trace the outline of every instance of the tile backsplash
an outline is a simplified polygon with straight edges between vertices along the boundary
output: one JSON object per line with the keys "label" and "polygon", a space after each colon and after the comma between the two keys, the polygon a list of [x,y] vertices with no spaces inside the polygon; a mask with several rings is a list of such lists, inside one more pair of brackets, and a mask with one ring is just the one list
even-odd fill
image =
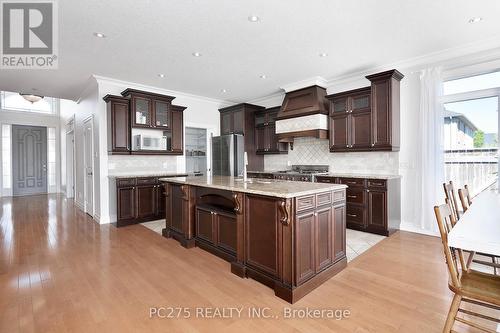
{"label": "tile backsplash", "polygon": [[110,155],[108,158],[108,171],[109,175],[133,174],[144,173],[144,174],[160,172],[167,172],[165,173],[184,171],[177,168],[184,165],[184,156],[153,156],[143,155],[139,156],[123,155]]}
{"label": "tile backsplash", "polygon": [[287,165],[308,164],[314,164],[329,165],[332,172],[347,173],[359,173],[388,174],[395,175],[399,174],[399,152],[365,152],[329,153],[329,141],[309,137],[307,138],[296,138],[294,142],[294,149],[289,151],[288,155],[265,155],[265,170],[279,170],[288,169]]}

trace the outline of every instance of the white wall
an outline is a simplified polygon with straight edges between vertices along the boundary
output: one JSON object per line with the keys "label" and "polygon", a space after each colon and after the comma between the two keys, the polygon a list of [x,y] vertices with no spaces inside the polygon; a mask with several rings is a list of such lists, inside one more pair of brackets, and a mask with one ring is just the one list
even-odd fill
{"label": "white wall", "polygon": [[167,172],[185,172],[185,156],[135,156],[107,155],[106,104],[102,99],[105,95],[110,94],[118,95],[127,88],[131,88],[169,95],[176,97],[172,103],[176,105],[186,106],[187,108],[184,112],[184,126],[205,128],[214,135],[219,135],[219,114],[218,109],[229,105],[227,102],[149,86],[101,77],[96,77],[98,84],[97,114],[99,114],[99,124],[101,129],[99,133],[100,169],[100,182],[101,198],[100,223],[116,222],[116,191],[114,178],[108,176],[122,175],[149,174]]}

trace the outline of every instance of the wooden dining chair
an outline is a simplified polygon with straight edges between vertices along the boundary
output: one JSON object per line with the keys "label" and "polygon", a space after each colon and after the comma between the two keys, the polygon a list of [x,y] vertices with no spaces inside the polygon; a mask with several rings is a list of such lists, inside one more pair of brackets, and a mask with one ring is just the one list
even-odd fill
{"label": "wooden dining chair", "polygon": [[[473,262],[485,266],[492,267],[494,275],[498,275],[499,271],[498,264],[499,258],[493,255],[482,253],[469,252],[469,256],[467,262],[467,266],[470,270],[471,265]],[[472,203],[469,190],[466,184],[463,189],[458,190],[459,197],[462,207],[464,213],[468,210]],[[475,258],[476,253],[477,254],[484,257],[488,257],[491,261],[491,262],[486,261]]]}
{"label": "wooden dining chair", "polygon": [[462,206],[463,212],[467,211],[467,210],[472,203],[469,190],[467,185],[464,185],[464,189],[459,189],[458,192],[459,198]]}
{"label": "wooden dining chair", "polygon": [[455,193],[454,186],[452,181],[448,182],[450,183],[443,183],[444,190],[445,194],[445,198],[449,200],[451,206],[452,212],[455,216],[455,221],[456,221],[460,218],[460,214],[458,204]]}
{"label": "wooden dining chair", "polygon": [[[500,324],[500,319],[487,315],[460,308],[462,302],[469,303],[486,308],[500,311],[500,277],[484,273],[468,270],[463,261],[463,254],[461,249],[452,248],[448,244],[448,235],[454,226],[456,222],[453,211],[448,201],[446,204],[434,207],[437,222],[441,236],[447,266],[449,275],[448,285],[450,290],[455,294],[453,298],[443,330],[444,333],[451,333],[455,320],[485,332],[497,332],[473,321],[458,316],[458,312]],[[459,260],[461,269],[457,266]]]}

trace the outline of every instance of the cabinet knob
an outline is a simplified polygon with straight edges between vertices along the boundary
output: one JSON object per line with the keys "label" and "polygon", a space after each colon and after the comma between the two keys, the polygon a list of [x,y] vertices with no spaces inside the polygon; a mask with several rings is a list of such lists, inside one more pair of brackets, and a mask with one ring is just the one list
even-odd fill
{"label": "cabinet knob", "polygon": [[372,143],[371,146],[373,147],[375,144],[376,143]]}

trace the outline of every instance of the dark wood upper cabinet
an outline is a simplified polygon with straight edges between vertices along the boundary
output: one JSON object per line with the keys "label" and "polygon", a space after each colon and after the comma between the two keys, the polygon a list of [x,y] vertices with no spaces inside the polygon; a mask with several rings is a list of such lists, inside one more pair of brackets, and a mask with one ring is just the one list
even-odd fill
{"label": "dark wood upper cabinet", "polygon": [[330,101],[330,126],[329,130],[330,144],[330,152],[340,151],[363,150],[371,149],[371,87],[364,88],[327,96]]}
{"label": "dark wood upper cabinet", "polygon": [[108,148],[109,152],[119,154],[119,153],[126,154],[130,153],[130,123],[129,100],[120,96],[106,95],[104,98],[107,104],[107,114],[108,120],[107,124],[108,134]]}
{"label": "dark wood upper cabinet", "polygon": [[396,70],[387,71],[365,77],[371,81],[372,101],[372,114],[371,112],[373,126],[372,143],[373,149],[380,150],[386,150],[399,151],[400,141],[400,82],[404,76]]}
{"label": "dark wood upper cabinet", "polygon": [[[172,101],[175,97],[142,91],[128,88],[122,92],[122,96],[106,95],[104,98],[107,104],[108,114],[108,150],[110,154],[136,154],[159,155],[183,155],[183,111],[187,108],[179,106],[172,105]],[[167,146],[165,150],[140,150],[132,148],[132,134],[134,128],[145,128],[162,131],[157,137],[165,137]]]}
{"label": "dark wood upper cabinet", "polygon": [[256,153],[259,154],[284,154],[288,153],[288,143],[284,142],[279,142],[276,132],[276,127],[275,123],[280,107],[272,107],[274,108],[269,108],[264,111],[256,112],[255,115],[255,125],[256,123],[255,131]]}
{"label": "dark wood upper cabinet", "polygon": [[173,105],[171,107],[172,113],[171,111],[172,128],[176,130],[172,130],[171,146],[169,147],[167,139],[167,148],[171,153],[183,155],[183,140],[184,136],[183,131],[183,111],[187,108]]}
{"label": "dark wood upper cabinet", "polygon": [[330,124],[329,128],[330,152],[363,151],[399,151],[400,108],[399,103],[400,81],[404,76],[396,70],[392,70],[365,77],[371,81],[371,86],[330,95],[325,97],[330,101]]}
{"label": "dark wood upper cabinet", "polygon": [[264,160],[262,155],[256,154],[257,150],[257,145],[255,127],[255,114],[264,110],[264,107],[247,103],[243,103],[220,109],[220,128],[221,135],[238,134],[244,135],[245,150],[248,155],[248,170],[257,171],[263,170],[264,166]]}
{"label": "dark wood upper cabinet", "polygon": [[349,131],[348,133],[350,115],[344,112],[334,116],[330,117],[329,124],[330,146],[330,151],[341,151],[349,148],[349,144]]}
{"label": "dark wood upper cabinet", "polygon": [[171,124],[170,117],[171,119],[171,114],[169,111],[170,104],[167,102],[160,100],[155,100],[157,99],[153,100],[153,106],[155,123],[155,127],[160,128],[169,129]]}

